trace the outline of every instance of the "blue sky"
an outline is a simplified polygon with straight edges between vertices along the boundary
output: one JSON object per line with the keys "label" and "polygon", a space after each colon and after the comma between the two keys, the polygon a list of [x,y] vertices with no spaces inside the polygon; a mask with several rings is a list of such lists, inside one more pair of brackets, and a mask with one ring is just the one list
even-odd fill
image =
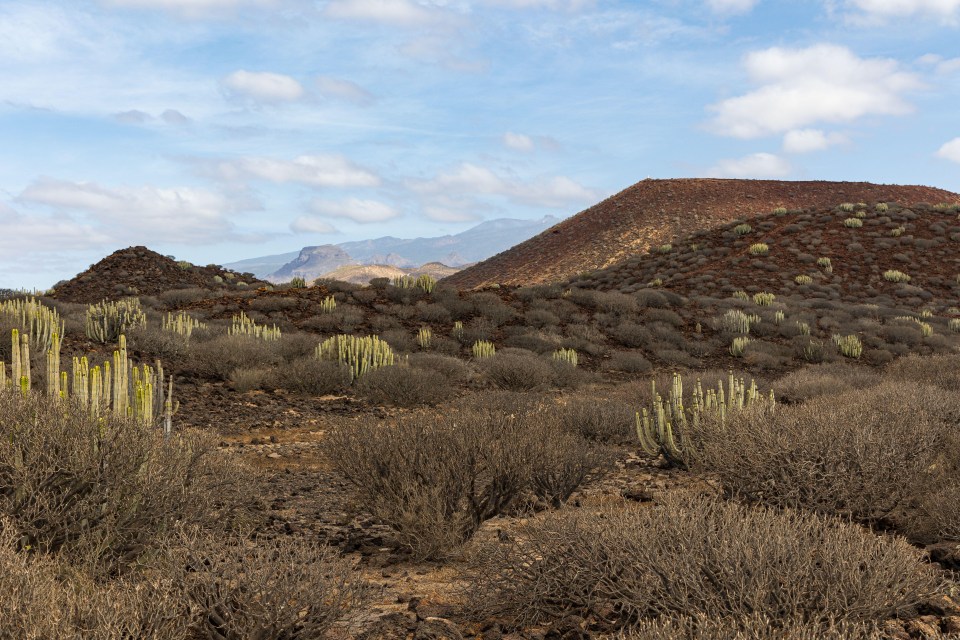
{"label": "blue sky", "polygon": [[119,0],[4,0],[0,5],[0,287],[49,287],[118,248],[138,244],[204,264],[384,235],[407,237],[455,233],[488,218],[568,216],[645,177],[726,177],[849,180],[933,185],[960,192],[960,0],[650,0]]}

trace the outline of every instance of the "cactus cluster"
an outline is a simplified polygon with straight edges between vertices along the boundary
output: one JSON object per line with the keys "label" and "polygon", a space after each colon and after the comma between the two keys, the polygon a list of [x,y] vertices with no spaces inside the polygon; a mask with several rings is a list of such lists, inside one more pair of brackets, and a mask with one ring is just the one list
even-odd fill
{"label": "cactus cluster", "polygon": [[736,290],[732,295],[733,298],[740,300],[747,301],[751,299],[749,295],[746,291],[740,290]]}
{"label": "cactus cluster", "polygon": [[296,276],[291,279],[289,286],[292,288],[297,289],[307,288],[306,282],[304,278],[300,276]]}
{"label": "cactus cluster", "polygon": [[862,355],[863,347],[861,340],[855,335],[848,335],[844,336],[839,334],[832,335],[833,342],[838,348],[841,354],[849,358],[857,359]]}
{"label": "cactus cluster", "polygon": [[279,340],[281,337],[281,330],[275,325],[268,327],[264,325],[259,325],[245,314],[242,310],[239,315],[233,315],[231,327],[229,330],[229,335],[241,335],[248,336],[265,340]]}
{"label": "cactus cluster", "polygon": [[422,350],[427,350],[431,348],[433,334],[430,327],[422,327],[418,330],[417,337],[417,341]]}
{"label": "cactus cluster", "polygon": [[750,246],[749,251],[751,255],[761,256],[768,255],[769,251],[769,246],[765,243],[755,243]]}
{"label": "cactus cluster", "polygon": [[795,283],[799,285],[808,285],[812,283],[814,279],[810,276],[805,274],[799,274],[794,279]]}
{"label": "cactus cluster", "polygon": [[785,313],[781,310],[777,310],[774,315],[774,323],[778,326],[782,324],[785,319]]}
{"label": "cactus cluster", "polygon": [[464,333],[464,329],[462,321],[458,321],[460,320],[454,322],[452,330],[451,335],[458,340],[462,340]]}
{"label": "cactus cluster", "polygon": [[670,244],[663,244],[658,247],[658,252],[662,254],[670,253],[672,250],[672,245]]}
{"label": "cactus cluster", "polygon": [[751,233],[752,229],[751,225],[744,223],[738,225],[734,227],[734,231],[738,236],[742,236]]}
{"label": "cactus cluster", "polygon": [[29,335],[33,348],[39,351],[46,351],[51,348],[54,335],[64,336],[64,323],[57,311],[43,305],[32,296],[28,298],[19,298],[7,300],[0,302],[0,315],[4,316],[19,328],[21,332]]}
{"label": "cactus cluster", "polygon": [[725,392],[723,382],[718,380],[717,389],[704,390],[698,378],[689,407],[685,406],[682,379],[678,373],[674,373],[670,393],[667,398],[662,398],[657,392],[655,381],[651,381],[652,407],[644,408],[636,414],[636,431],[642,449],[650,455],[662,455],[672,464],[684,466],[693,452],[689,432],[699,430],[705,418],[710,417],[718,419],[722,426],[727,416],[759,402],[771,410],[776,406],[773,390],[768,396],[762,395],[753,380],[747,386],[743,378],[737,379],[731,370],[728,377],[728,385]]}
{"label": "cactus cluster", "polygon": [[334,360],[346,365],[350,368],[351,381],[354,381],[373,369],[394,365],[395,361],[395,356],[388,343],[375,336],[360,337],[347,334],[339,334],[325,340],[318,345],[315,353],[318,358],[324,360]]}
{"label": "cactus cluster", "polygon": [[859,228],[863,226],[863,223],[861,219],[854,217],[852,218],[846,218],[844,221],[844,225],[849,228]]}
{"label": "cactus cluster", "polygon": [[126,298],[116,302],[104,301],[88,306],[86,314],[85,331],[88,338],[105,344],[117,341],[120,335],[125,333],[132,328],[143,327],[146,323],[146,315],[142,309],[138,298]]}
{"label": "cactus cluster", "polygon": [[880,202],[882,203],[877,203],[874,208],[876,212],[887,212],[889,209],[889,205],[886,203]]}
{"label": "cactus cluster", "polygon": [[427,274],[422,274],[416,277],[409,275],[397,276],[392,279],[392,284],[397,288],[409,289],[417,287],[422,289],[428,293],[432,293],[437,283],[436,279]]}
{"label": "cactus cluster", "polygon": [[956,333],[960,333],[960,318],[953,318],[948,321],[948,327],[951,331]]}
{"label": "cactus cluster", "polygon": [[181,311],[175,314],[168,312],[161,324],[162,330],[175,333],[185,338],[190,338],[194,330],[201,329],[207,329],[208,326],[185,312]]}
{"label": "cactus cluster", "polygon": [[[5,389],[9,387],[17,387],[25,394],[31,390],[31,379],[30,340],[29,335],[23,334],[17,329],[12,329],[11,334],[11,375],[9,381],[6,376],[6,368],[4,363],[0,360],[0,389]],[[59,353],[59,339],[55,334],[54,339],[55,345]]]}
{"label": "cactus cluster", "polygon": [[844,212],[850,212],[854,211],[855,207],[856,206],[852,203],[841,203],[843,204],[839,205],[839,209]]}
{"label": "cactus cluster", "polygon": [[933,333],[932,326],[928,323],[924,322],[919,318],[911,316],[897,316],[893,320],[913,323],[917,324],[920,329],[922,337],[930,337]]}
{"label": "cactus cluster", "polygon": [[471,349],[474,359],[482,359],[491,357],[495,355],[496,351],[494,344],[491,342],[483,340],[479,340],[473,344]]}
{"label": "cactus cluster", "polygon": [[826,273],[832,273],[833,271],[832,260],[828,257],[819,257],[817,260],[817,265],[822,268],[823,268]]}
{"label": "cactus cluster", "polygon": [[883,273],[883,278],[888,281],[898,283],[903,283],[908,282],[912,279],[909,275],[898,270],[888,270]]}
{"label": "cactus cluster", "polygon": [[762,320],[758,315],[752,314],[747,314],[738,309],[730,309],[719,320],[719,324],[720,328],[731,333],[748,334],[752,324],[758,323]]}
{"label": "cactus cluster", "polygon": [[775,299],[775,295],[771,293],[765,292],[761,292],[754,294],[753,301],[756,305],[761,306],[769,306],[773,303]]}
{"label": "cactus cluster", "polygon": [[741,336],[733,339],[729,348],[729,353],[735,357],[741,357],[744,353],[746,348],[752,340],[746,336]]}
{"label": "cactus cluster", "polygon": [[554,351],[552,355],[553,360],[566,363],[574,367],[578,366],[578,355],[575,349],[569,349],[561,348]]}
{"label": "cactus cluster", "polygon": [[336,299],[332,296],[327,296],[321,301],[320,306],[321,312],[324,314],[329,314],[333,313],[337,306]]}
{"label": "cactus cluster", "polygon": [[781,216],[786,214],[788,211],[786,207],[778,207],[774,208],[772,213],[777,216]]}
{"label": "cactus cluster", "polygon": [[799,334],[805,336],[809,336],[811,331],[809,324],[805,322],[797,320],[796,324]]}

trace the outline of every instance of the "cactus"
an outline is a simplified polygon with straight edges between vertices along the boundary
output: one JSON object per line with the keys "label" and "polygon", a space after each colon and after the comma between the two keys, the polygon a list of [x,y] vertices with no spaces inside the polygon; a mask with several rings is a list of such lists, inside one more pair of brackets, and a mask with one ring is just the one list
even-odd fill
{"label": "cactus", "polygon": [[321,312],[324,314],[329,314],[333,313],[336,308],[337,304],[335,299],[333,295],[327,296],[322,300],[320,304]]}
{"label": "cactus", "polygon": [[289,286],[292,288],[297,289],[307,288],[306,282],[304,278],[300,276],[296,276],[291,279]]}
{"label": "cactus", "polygon": [[773,214],[779,216],[785,215],[788,211],[786,207],[777,207],[773,209]]}
{"label": "cactus", "polygon": [[746,301],[750,299],[749,294],[745,291],[739,290],[732,293],[732,297],[736,299]]}
{"label": "cactus", "polygon": [[394,354],[388,343],[375,336],[359,337],[352,335],[340,334],[327,339],[316,347],[316,356],[320,359],[338,361],[349,366],[351,375],[351,381],[354,381],[373,369],[394,365]]}
{"label": "cactus", "polygon": [[874,208],[876,212],[887,212],[889,209],[889,205],[886,203],[880,202],[882,203],[877,203]]}
{"label": "cactus", "polygon": [[826,273],[833,273],[832,260],[828,257],[819,257],[817,260],[817,265],[825,270]]}
{"label": "cactus", "polygon": [[722,381],[718,381],[717,390],[709,389],[705,392],[698,378],[688,408],[684,402],[682,378],[678,373],[674,373],[669,396],[665,399],[658,394],[655,381],[651,381],[652,406],[636,413],[636,432],[642,449],[649,455],[663,455],[670,464],[684,467],[694,454],[691,433],[700,429],[706,417],[716,418],[722,426],[728,415],[758,403],[773,411],[776,405],[773,390],[766,396],[760,393],[754,381],[748,387],[742,378],[738,380],[730,371],[726,393]]}
{"label": "cactus", "polygon": [[464,333],[464,329],[462,321],[458,321],[460,320],[454,322],[452,330],[451,335],[458,340],[462,340]]}
{"label": "cactus", "polygon": [[752,314],[747,314],[740,310],[736,309],[732,309],[727,311],[724,315],[720,317],[719,324],[723,330],[733,333],[748,334],[752,324],[758,323],[762,320],[759,316]]}
{"label": "cactus", "polygon": [[888,270],[883,273],[883,278],[888,281],[898,283],[903,283],[908,282],[912,279],[909,275],[897,270]]}
{"label": "cactus", "polygon": [[948,321],[948,327],[951,331],[956,333],[960,333],[960,318],[953,318]]}
{"label": "cactus", "polygon": [[748,224],[740,224],[734,227],[734,231],[738,236],[742,236],[748,234],[752,231],[752,227]]}
{"label": "cactus", "polygon": [[427,274],[420,274],[417,278],[415,283],[417,287],[421,288],[428,294],[433,292],[437,282],[435,278]]}
{"label": "cactus", "polygon": [[763,256],[768,255],[769,251],[769,246],[765,243],[755,243],[750,246],[749,251],[751,255],[759,256]]}
{"label": "cactus", "polygon": [[670,244],[663,244],[658,247],[657,251],[662,254],[670,253],[672,250],[672,245]]}
{"label": "cactus", "polygon": [[18,327],[21,332],[30,335],[32,347],[39,352],[45,352],[52,347],[53,335],[64,336],[64,323],[57,311],[43,305],[33,297],[4,300],[0,305],[0,315],[7,317]]}
{"label": "cactus", "polygon": [[163,330],[172,332],[189,339],[195,329],[206,329],[207,325],[194,318],[185,312],[182,311],[175,315],[168,312],[161,325]]}
{"label": "cactus", "polygon": [[418,330],[417,339],[418,343],[422,350],[426,350],[430,349],[432,341],[432,330],[428,327],[422,327]]}
{"label": "cactus", "polygon": [[808,285],[812,283],[814,279],[810,276],[805,274],[799,274],[794,279],[795,283],[799,285]]}
{"label": "cactus", "polygon": [[232,317],[232,324],[229,330],[229,335],[244,335],[269,341],[272,340],[279,340],[281,336],[281,331],[275,324],[270,327],[257,324],[242,311],[239,314]]}
{"label": "cactus", "polygon": [[847,357],[857,359],[862,355],[863,346],[861,340],[855,335],[851,335],[843,336],[835,333],[832,338],[834,343],[838,348],[841,354]]}
{"label": "cactus", "polygon": [[734,338],[729,348],[729,353],[735,357],[742,357],[746,347],[751,341],[749,337],[743,336]]}
{"label": "cactus", "polygon": [[800,335],[809,336],[811,330],[809,324],[805,322],[797,320],[796,324],[797,328]]}
{"label": "cactus", "polygon": [[843,204],[839,205],[839,209],[844,212],[853,212],[855,207],[853,203],[841,203]]}
{"label": "cactus", "polygon": [[781,310],[776,310],[774,317],[774,323],[778,326],[782,324],[785,319],[785,313]]}
{"label": "cactus", "polygon": [[844,225],[849,228],[859,228],[863,226],[863,223],[861,219],[854,217],[852,218],[848,218],[844,220]]}
{"label": "cactus", "polygon": [[753,302],[759,306],[770,306],[775,299],[775,295],[771,293],[764,292],[760,292],[753,295]]}
{"label": "cactus", "polygon": [[478,360],[491,357],[495,355],[496,351],[494,344],[488,341],[481,340],[475,342],[472,346],[471,350],[474,358]]}
{"label": "cactus", "polygon": [[120,335],[132,328],[145,326],[146,316],[141,307],[139,299],[135,298],[126,298],[116,302],[109,302],[105,300],[99,303],[88,306],[86,317],[85,332],[88,337],[101,343],[110,343],[116,341]]}
{"label": "cactus", "polygon": [[552,356],[553,360],[566,363],[574,367],[578,366],[578,355],[575,349],[569,349],[561,348],[553,352]]}

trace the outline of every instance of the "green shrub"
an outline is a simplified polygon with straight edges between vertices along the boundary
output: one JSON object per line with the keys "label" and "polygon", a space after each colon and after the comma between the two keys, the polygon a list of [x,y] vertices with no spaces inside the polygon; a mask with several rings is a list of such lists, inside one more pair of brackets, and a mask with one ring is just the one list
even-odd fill
{"label": "green shrub", "polygon": [[808,285],[812,283],[814,279],[810,276],[805,274],[800,274],[795,277],[794,280],[798,285]]}
{"label": "green shrub", "polygon": [[748,224],[740,224],[734,227],[734,231],[738,236],[742,236],[748,234],[752,231],[752,227]]}
{"label": "green shrub", "polygon": [[859,228],[863,226],[862,220],[858,218],[848,218],[844,220],[844,225],[849,228]]}
{"label": "green shrub", "polygon": [[749,251],[752,255],[759,256],[763,256],[768,255],[769,251],[769,246],[765,243],[755,243],[750,246]]}
{"label": "green shrub", "polygon": [[883,273],[884,279],[888,281],[898,283],[903,283],[911,281],[911,276],[897,270],[888,270]]}

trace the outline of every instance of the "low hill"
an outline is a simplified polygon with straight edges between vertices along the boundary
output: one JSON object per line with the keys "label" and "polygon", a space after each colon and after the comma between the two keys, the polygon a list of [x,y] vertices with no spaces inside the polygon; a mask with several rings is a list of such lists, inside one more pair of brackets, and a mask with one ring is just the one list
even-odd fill
{"label": "low hill", "polygon": [[434,262],[415,268],[405,269],[390,265],[352,265],[344,266],[325,274],[320,278],[341,281],[364,285],[369,283],[373,278],[386,278],[391,279],[407,275],[418,276],[422,274],[429,275],[438,280],[456,273],[458,269]]}
{"label": "low hill", "polygon": [[588,209],[505,251],[447,278],[445,283],[464,289],[481,287],[494,284],[523,285],[556,281],[571,277],[581,272],[604,268],[677,238],[735,220],[769,212],[777,208],[827,207],[846,202],[957,203],[960,196],[944,190],[921,186],[880,185],[863,182],[855,182],[689,179],[648,180],[634,185]]}
{"label": "low hill", "polygon": [[701,296],[724,297],[738,291],[751,295],[762,292],[783,296],[792,295],[807,299],[897,307],[919,312],[921,308],[949,315],[960,315],[960,205],[914,205],[907,207],[891,203],[869,206],[815,208],[757,217],[694,233],[668,246],[633,257],[614,266],[572,278],[567,282],[571,287],[635,293],[643,289],[668,290],[695,300]]}
{"label": "low hill", "polygon": [[94,303],[105,299],[114,300],[133,295],[156,295],[174,289],[198,288],[212,290],[265,286],[269,284],[258,280],[250,273],[237,273],[215,265],[199,266],[173,260],[142,246],[136,246],[117,251],[106,257],[72,279],[57,284],[51,297],[66,301],[80,303]]}

